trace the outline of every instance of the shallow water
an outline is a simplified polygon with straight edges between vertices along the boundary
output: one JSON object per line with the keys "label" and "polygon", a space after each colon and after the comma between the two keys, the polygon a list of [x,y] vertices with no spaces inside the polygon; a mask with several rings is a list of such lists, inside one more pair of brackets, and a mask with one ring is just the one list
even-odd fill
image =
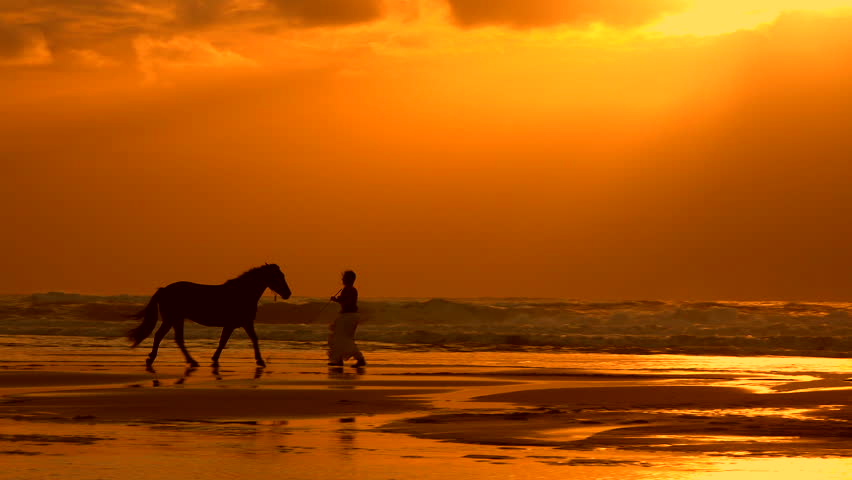
{"label": "shallow water", "polygon": [[[388,367],[395,365],[413,368],[454,368],[559,369],[564,373],[575,371],[616,374],[685,373],[763,374],[852,373],[852,359],[784,356],[757,356],[639,355],[596,353],[549,352],[461,351],[402,349],[395,345],[359,341],[360,348],[372,358],[372,362]],[[0,368],[33,364],[47,364],[56,366],[82,364],[107,366],[111,365],[130,366],[143,364],[150,347],[150,340],[135,349],[129,349],[123,339],[94,337],[56,336],[0,335],[0,347],[3,353],[0,363]],[[290,367],[321,364],[325,361],[324,346],[321,342],[299,342],[260,340],[263,356],[269,364]],[[248,340],[235,334],[222,356],[222,364],[253,363],[253,354]],[[184,362],[173,341],[167,336],[160,349],[156,365],[182,366]],[[196,339],[185,342],[191,353],[203,365],[216,349],[216,340]]]}
{"label": "shallow water", "polygon": [[[648,479],[697,480],[722,479],[775,480],[803,478],[838,480],[850,478],[852,460],[831,458],[747,458],[625,453],[616,455],[606,452],[567,452],[539,447],[515,448],[451,444],[371,431],[382,419],[378,418],[354,425],[339,423],[336,419],[295,422],[285,426],[215,427],[202,430],[185,429],[180,427],[94,426],[87,428],[88,435],[102,439],[89,444],[53,443],[38,446],[39,456],[4,455],[0,479],[30,479],[61,478],[70,480],[184,478],[226,479],[247,478],[338,479],[386,479],[409,480],[458,478],[475,479],[540,479],[565,478],[642,480]],[[33,435],[62,435],[64,426],[38,425],[30,428]],[[26,442],[18,442],[21,450],[34,448]]]}
{"label": "shallow water", "polygon": [[[0,479],[30,479],[61,478],[65,480],[181,478],[229,479],[244,478],[379,479],[415,480],[456,478],[477,479],[539,479],[566,478],[639,480],[644,479],[709,480],[809,478],[831,480],[852,478],[852,458],[820,458],[803,449],[795,457],[729,452],[725,454],[691,454],[611,450],[573,451],[549,447],[480,445],[437,441],[382,431],[379,427],[409,414],[365,415],[344,423],[338,417],[249,423],[219,421],[98,424],[83,419],[75,423],[0,420]],[[584,374],[592,381],[601,376],[688,374],[698,385],[706,378],[731,378],[730,383],[766,388],[790,381],[809,382],[821,375],[852,374],[852,360],[831,358],[581,354],[577,353],[404,351],[393,345],[362,344],[370,364],[365,371],[328,371],[320,344],[273,341],[261,341],[268,368],[257,372],[247,339],[235,339],[223,355],[221,369],[201,368],[188,374],[173,341],[165,341],[153,373],[143,370],[148,348],[130,349],[117,339],[63,336],[0,336],[0,371],[128,372],[143,375],[135,384],[142,388],[176,384],[249,386],[261,377],[269,386],[286,377],[328,382],[328,388],[351,388],[347,379],[377,380],[421,374],[424,379],[454,376],[468,377],[505,374],[519,379]],[[198,338],[189,342],[190,351],[201,361],[213,353],[215,342]],[[509,387],[487,387],[480,391],[486,393]],[[40,390],[31,388],[4,389],[0,391]]]}

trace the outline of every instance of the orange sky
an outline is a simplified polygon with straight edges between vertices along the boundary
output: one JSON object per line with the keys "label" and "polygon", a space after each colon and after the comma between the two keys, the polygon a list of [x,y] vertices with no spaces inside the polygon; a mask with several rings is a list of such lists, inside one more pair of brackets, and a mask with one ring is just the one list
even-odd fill
{"label": "orange sky", "polygon": [[175,280],[219,283],[265,261],[281,264],[296,295],[323,296],[335,292],[342,268],[356,269],[362,296],[524,296],[593,299],[751,299],[850,300],[852,296],[852,0],[4,0],[0,5],[0,219],[0,292],[148,293]]}

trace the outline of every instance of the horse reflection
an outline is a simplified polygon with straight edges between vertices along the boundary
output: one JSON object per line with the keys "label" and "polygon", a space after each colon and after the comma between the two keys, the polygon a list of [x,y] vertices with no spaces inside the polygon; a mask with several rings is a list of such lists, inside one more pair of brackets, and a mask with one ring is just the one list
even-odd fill
{"label": "horse reflection", "polygon": [[184,374],[183,376],[178,379],[175,383],[175,385],[183,385],[187,378],[188,379],[197,369],[197,367],[190,366],[185,369]]}

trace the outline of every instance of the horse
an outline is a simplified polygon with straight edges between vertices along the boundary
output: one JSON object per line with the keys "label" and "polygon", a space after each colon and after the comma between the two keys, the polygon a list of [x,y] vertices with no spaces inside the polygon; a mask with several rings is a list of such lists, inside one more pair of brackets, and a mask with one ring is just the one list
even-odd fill
{"label": "horse", "polygon": [[154,337],[152,349],[146,360],[146,368],[152,368],[161,341],[172,327],[175,331],[175,340],[190,367],[198,367],[198,363],[191,357],[184,344],[183,320],[188,319],[205,326],[223,327],[218,347],[212,358],[214,367],[218,366],[218,360],[232,332],[238,328],[243,328],[252,342],[257,366],[265,367],[259,348],[257,335],[254,326],[258,302],[267,287],[286,300],[292,295],[284,275],[276,264],[265,264],[251,269],[221,285],[206,285],[183,281],[173,283],[156,291],[145,308],[130,318],[143,319],[141,324],[126,333],[133,349],[149,336],[157,324],[158,316],[162,316],[162,322]]}

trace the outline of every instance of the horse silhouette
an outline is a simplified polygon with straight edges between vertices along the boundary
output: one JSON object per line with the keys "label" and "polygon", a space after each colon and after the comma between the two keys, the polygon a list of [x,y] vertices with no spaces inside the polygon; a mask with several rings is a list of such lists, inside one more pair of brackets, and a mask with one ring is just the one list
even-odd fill
{"label": "horse silhouette", "polygon": [[184,320],[189,319],[206,326],[223,328],[218,347],[212,358],[214,367],[218,365],[218,360],[232,332],[238,328],[243,328],[252,342],[257,365],[262,367],[266,365],[262,359],[254,326],[258,300],[268,287],[284,299],[291,297],[291,292],[279,267],[274,264],[266,264],[247,271],[239,276],[220,285],[206,285],[183,281],[173,283],[157,290],[145,308],[131,317],[144,320],[141,324],[126,333],[134,348],[149,336],[157,324],[158,316],[162,316],[162,323],[154,336],[153,347],[145,363],[149,369],[156,358],[161,341],[172,327],[175,331],[175,340],[190,367],[199,366],[184,346]]}

